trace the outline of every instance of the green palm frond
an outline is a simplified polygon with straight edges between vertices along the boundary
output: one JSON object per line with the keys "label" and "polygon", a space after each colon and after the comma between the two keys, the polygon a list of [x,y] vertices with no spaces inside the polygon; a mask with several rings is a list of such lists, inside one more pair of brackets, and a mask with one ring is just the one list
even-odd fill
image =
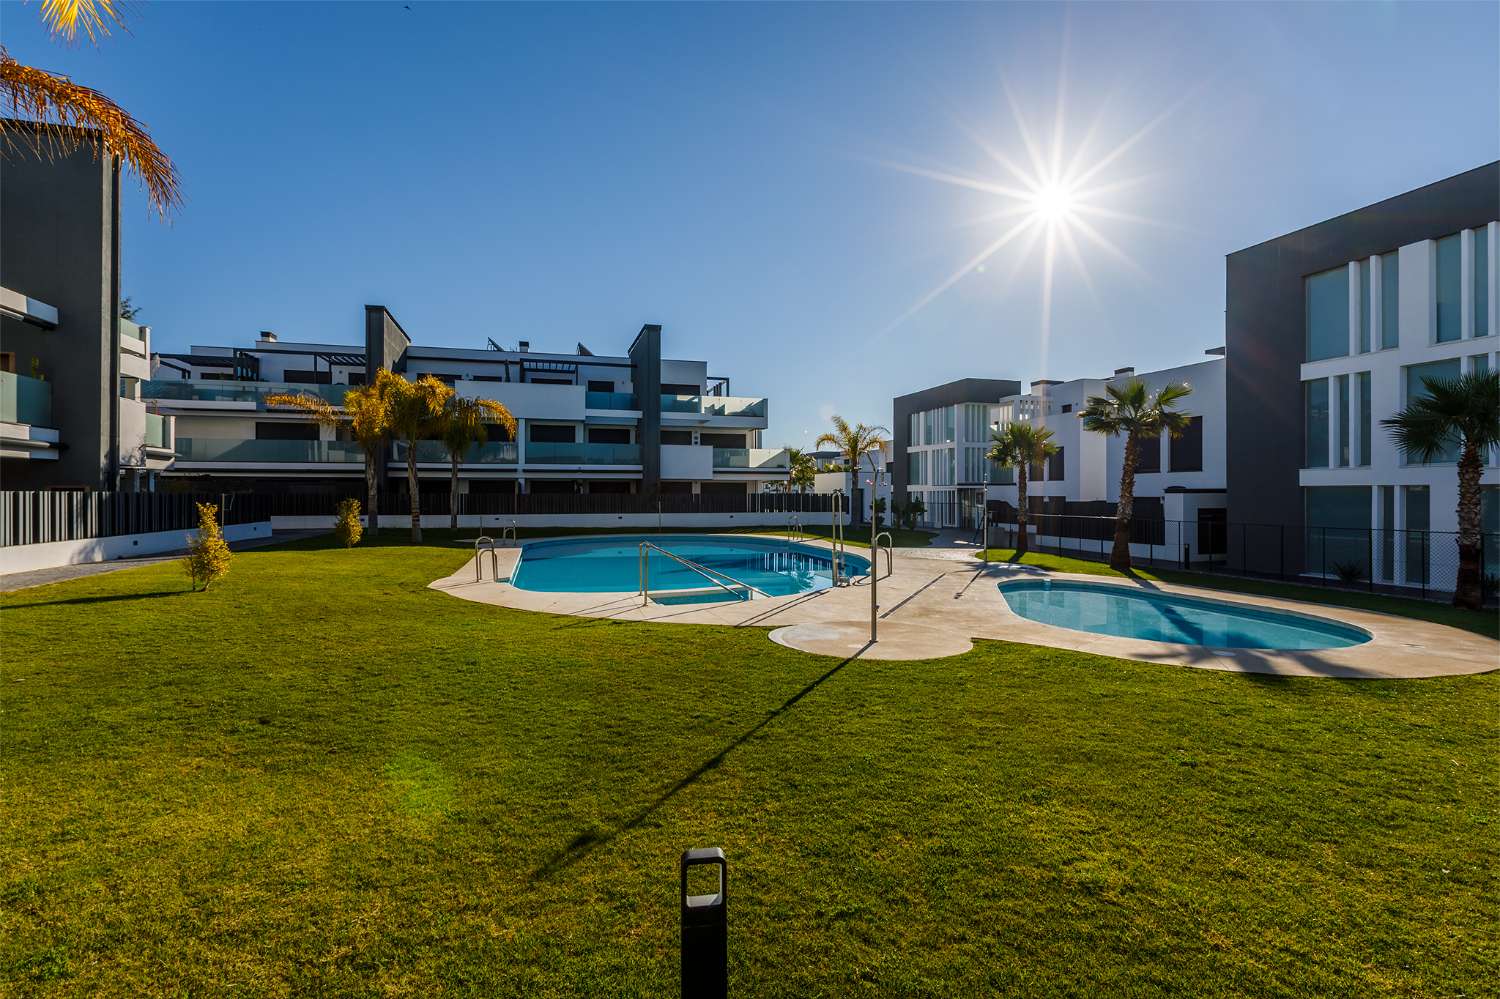
{"label": "green palm frond", "polygon": [[1500,373],[1474,373],[1454,378],[1423,378],[1425,395],[1412,401],[1396,416],[1381,421],[1396,446],[1405,454],[1424,462],[1431,461],[1456,448],[1471,446],[1481,454],[1500,443]]}

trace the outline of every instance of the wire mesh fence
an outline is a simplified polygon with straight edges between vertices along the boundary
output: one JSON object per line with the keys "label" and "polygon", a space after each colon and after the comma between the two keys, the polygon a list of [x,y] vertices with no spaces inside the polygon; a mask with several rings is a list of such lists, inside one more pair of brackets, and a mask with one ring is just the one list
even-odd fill
{"label": "wire mesh fence", "polygon": [[[1450,597],[1456,584],[1460,560],[1457,532],[1282,524],[1236,523],[1207,518],[1199,520],[1134,519],[1128,531],[1133,565],[1265,578],[1425,597]],[[1030,550],[1102,561],[1109,560],[1115,532],[1115,518],[1042,514],[1027,520]],[[1500,533],[1484,532],[1480,568],[1486,600],[1494,600],[1500,591]],[[991,523],[987,547],[1013,549],[1019,536],[1016,523]]]}

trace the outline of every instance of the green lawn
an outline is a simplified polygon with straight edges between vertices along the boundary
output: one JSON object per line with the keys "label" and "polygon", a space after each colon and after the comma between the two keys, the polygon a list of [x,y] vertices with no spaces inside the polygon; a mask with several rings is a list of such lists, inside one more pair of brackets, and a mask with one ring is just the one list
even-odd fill
{"label": "green lawn", "polygon": [[[1500,615],[1492,611],[1475,612],[1458,609],[1444,603],[1316,586],[1301,585],[1203,572],[1188,572],[1155,568],[1143,568],[1132,571],[1138,578],[1245,593],[1299,600],[1368,610],[1431,621],[1500,639]],[[1060,572],[1119,577],[1123,575],[1103,562],[1045,553],[1029,552],[1019,561],[1023,564]],[[1014,549],[988,549],[990,561],[1016,562]]]}
{"label": "green lawn", "polygon": [[1500,675],[1403,682],[1274,679],[1140,664],[989,641],[954,659],[912,664],[811,658],[768,642],[763,631],[547,617],[473,604],[425,588],[467,557],[450,546],[405,547],[385,531],[385,545],[333,550],[323,540],[238,554],[229,579],[193,595],[176,564],[160,565],[1,595],[0,995],[673,995],[677,968],[676,856],[687,846],[721,845],[729,855],[732,988],[736,995],[1476,996],[1500,980],[1496,899]]}

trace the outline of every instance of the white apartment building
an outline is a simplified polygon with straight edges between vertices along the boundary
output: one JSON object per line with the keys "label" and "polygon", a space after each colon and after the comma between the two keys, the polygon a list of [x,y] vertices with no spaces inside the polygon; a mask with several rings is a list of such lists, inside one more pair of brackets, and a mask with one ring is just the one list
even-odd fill
{"label": "white apartment building", "polygon": [[[730,396],[728,379],[710,375],[705,361],[661,358],[659,326],[646,325],[625,355],[596,355],[580,344],[573,353],[540,353],[524,340],[511,350],[416,346],[382,306],[367,307],[365,346],[287,341],[266,332],[249,347],[195,346],[186,354],[154,354],[152,380],[141,385],[141,394],[159,414],[175,418],[175,458],[165,476],[254,485],[317,495],[363,482],[363,453],[344,428],[323,427],[296,411],[267,408],[263,399],[270,393],[311,392],[338,406],[349,387],[365,383],[382,366],[412,378],[432,374],[463,396],[491,399],[504,404],[519,421],[516,439],[504,439],[497,426],[486,445],[471,448],[460,467],[461,493],[628,493],[645,492],[743,495],[786,480],[786,451],[760,446],[768,410],[767,399]],[[440,440],[418,442],[418,466],[424,491],[447,495],[451,462]],[[391,446],[385,475],[399,478],[406,473],[403,443]]]}

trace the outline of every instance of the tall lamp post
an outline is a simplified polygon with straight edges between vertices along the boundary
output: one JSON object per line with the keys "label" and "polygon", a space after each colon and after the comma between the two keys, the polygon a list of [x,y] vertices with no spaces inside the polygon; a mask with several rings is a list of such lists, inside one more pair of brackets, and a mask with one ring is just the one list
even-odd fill
{"label": "tall lamp post", "polygon": [[873,452],[870,456],[872,475],[869,481],[870,495],[870,587],[871,594],[870,609],[870,640],[872,644],[877,641],[878,617],[878,581],[877,518],[875,512],[875,504],[878,494],[883,469]]}

